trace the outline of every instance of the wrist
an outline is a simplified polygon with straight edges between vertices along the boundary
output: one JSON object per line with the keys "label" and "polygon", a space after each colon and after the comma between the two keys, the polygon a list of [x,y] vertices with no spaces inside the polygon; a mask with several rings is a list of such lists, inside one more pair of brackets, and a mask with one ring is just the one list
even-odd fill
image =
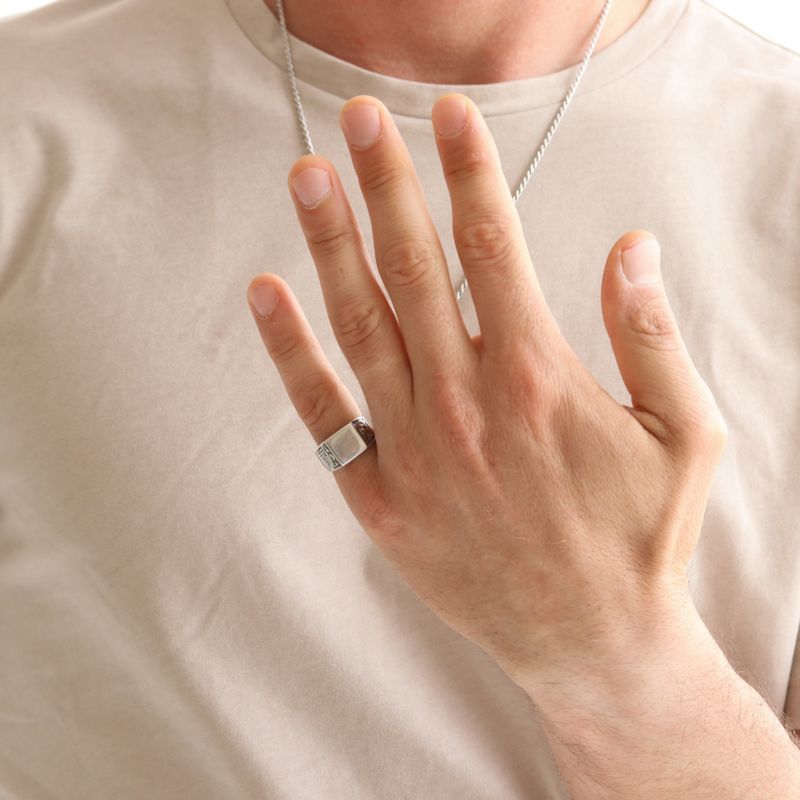
{"label": "wrist", "polygon": [[589,724],[600,714],[623,720],[641,716],[644,708],[657,709],[668,689],[686,692],[703,676],[715,675],[718,682],[737,677],[700,617],[687,593],[685,601],[654,608],[641,619],[620,620],[573,656],[535,674],[515,678],[539,711],[542,718],[562,727]]}
{"label": "wrist", "polygon": [[561,777],[575,800],[618,800],[643,797],[660,798],[676,797],[713,798],[738,796],[779,798],[800,796],[800,754],[767,702],[732,668],[695,611],[633,642],[628,651],[618,651],[614,661],[596,659],[588,666],[563,669],[560,678],[540,679],[525,688],[534,705]]}

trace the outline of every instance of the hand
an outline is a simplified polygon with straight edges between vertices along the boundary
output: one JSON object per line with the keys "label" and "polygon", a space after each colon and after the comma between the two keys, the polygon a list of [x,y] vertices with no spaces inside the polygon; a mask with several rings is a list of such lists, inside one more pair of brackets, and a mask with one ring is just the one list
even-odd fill
{"label": "hand", "polygon": [[[412,589],[446,623],[486,651],[514,681],[529,688],[566,671],[585,671],[612,663],[623,649],[643,646],[649,636],[681,625],[690,608],[685,566],[696,545],[713,476],[728,434],[710,391],[691,362],[660,280],[658,243],[645,230],[626,233],[615,243],[606,261],[601,290],[603,320],[632,405],[619,405],[596,381],[565,340],[542,295],[494,142],[477,107],[466,97],[466,125],[461,128],[464,95],[448,94],[437,100],[432,113],[438,151],[451,198],[455,244],[472,293],[481,333],[471,338],[463,324],[438,237],[407,149],[387,109],[375,98],[360,95],[345,103],[340,119],[370,215],[378,267],[395,311],[373,276],[363,237],[333,165],[321,156],[302,156],[289,171],[290,193],[316,267],[332,327],[366,397],[377,443],[333,475],[355,517]],[[330,365],[289,287],[277,275],[264,273],[251,281],[249,298],[261,336],[294,405],[317,444],[362,412]],[[622,249],[632,274],[648,282],[631,283],[620,268]],[[381,133],[369,144],[370,122],[378,119]]]}

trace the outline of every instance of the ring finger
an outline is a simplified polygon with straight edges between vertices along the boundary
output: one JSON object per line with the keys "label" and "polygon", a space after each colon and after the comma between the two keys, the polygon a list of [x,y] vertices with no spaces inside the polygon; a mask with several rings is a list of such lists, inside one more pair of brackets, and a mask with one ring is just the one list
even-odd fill
{"label": "ring finger", "polygon": [[[295,296],[283,279],[271,274],[263,274],[253,279],[248,288],[248,300],[263,342],[277,370],[291,402],[317,445],[361,414],[356,402],[329,362]],[[336,470],[334,475],[352,508],[358,513],[359,504],[366,508],[380,505],[380,473],[377,456],[377,438],[375,443],[351,462]]]}

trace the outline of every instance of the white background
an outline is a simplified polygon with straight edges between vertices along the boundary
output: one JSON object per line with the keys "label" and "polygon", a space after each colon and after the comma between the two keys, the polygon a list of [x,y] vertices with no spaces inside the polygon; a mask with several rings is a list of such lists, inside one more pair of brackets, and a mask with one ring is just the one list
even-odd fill
{"label": "white background", "polygon": [[[708,0],[713,4],[729,15],[738,19],[757,32],[800,53],[800,4],[795,0]],[[21,13],[59,0],[0,0],[0,17]]]}

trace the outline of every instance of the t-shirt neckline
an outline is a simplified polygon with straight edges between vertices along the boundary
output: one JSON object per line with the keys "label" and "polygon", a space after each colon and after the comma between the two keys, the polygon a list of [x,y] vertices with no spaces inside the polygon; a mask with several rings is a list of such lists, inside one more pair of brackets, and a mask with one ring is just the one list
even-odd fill
{"label": "t-shirt neckline", "polygon": [[[468,95],[478,106],[485,117],[512,113],[561,103],[577,71],[577,64],[549,74],[495,83],[475,84],[443,84],[419,82],[391,76],[369,70],[341,59],[299,39],[289,32],[289,39],[297,80],[346,100],[360,93],[379,98],[393,114],[429,119],[434,101],[445,92],[457,92]],[[668,39],[691,0],[651,0],[633,25],[609,45],[593,54],[576,92],[576,97],[620,78],[648,59]],[[279,21],[263,0],[224,0],[240,28],[258,50],[285,73],[287,72]]]}

